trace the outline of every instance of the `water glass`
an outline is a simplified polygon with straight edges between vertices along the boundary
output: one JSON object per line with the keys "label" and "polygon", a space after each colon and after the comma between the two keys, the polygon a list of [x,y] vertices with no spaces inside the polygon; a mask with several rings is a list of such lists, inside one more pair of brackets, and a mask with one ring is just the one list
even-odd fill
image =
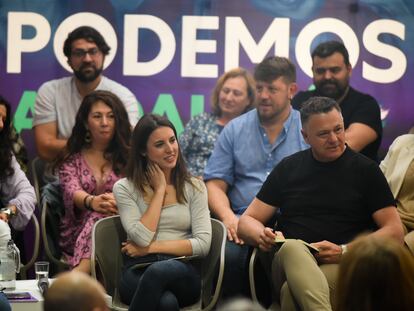
{"label": "water glass", "polygon": [[37,261],[39,262],[35,262],[35,268],[36,280],[38,280],[38,281],[43,278],[44,278],[48,279],[49,269],[49,262],[43,261]]}

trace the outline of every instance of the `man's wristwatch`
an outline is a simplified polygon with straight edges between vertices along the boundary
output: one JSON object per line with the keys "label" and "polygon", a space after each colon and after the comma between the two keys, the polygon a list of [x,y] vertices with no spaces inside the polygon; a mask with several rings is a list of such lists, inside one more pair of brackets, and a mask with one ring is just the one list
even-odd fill
{"label": "man's wristwatch", "polygon": [[9,219],[15,216],[16,214],[16,212],[10,207],[5,207],[0,209],[0,213],[3,213],[7,215],[8,219]]}
{"label": "man's wristwatch", "polygon": [[346,244],[342,244],[341,246],[340,244],[341,250],[341,254],[343,254],[347,252],[347,245]]}

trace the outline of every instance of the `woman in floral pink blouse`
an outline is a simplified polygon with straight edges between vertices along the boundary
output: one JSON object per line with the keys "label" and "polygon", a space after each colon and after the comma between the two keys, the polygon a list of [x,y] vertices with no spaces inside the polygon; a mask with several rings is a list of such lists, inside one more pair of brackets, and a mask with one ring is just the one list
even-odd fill
{"label": "woman in floral pink blouse", "polygon": [[112,190],[113,184],[123,176],[128,154],[131,129],[126,110],[120,100],[112,93],[105,91],[95,91],[85,97],[77,113],[75,126],[64,151],[54,165],[58,168],[65,209],[65,214],[61,221],[60,228],[60,245],[67,261],[73,268],[90,274],[91,236],[94,223],[101,218],[118,213]]}

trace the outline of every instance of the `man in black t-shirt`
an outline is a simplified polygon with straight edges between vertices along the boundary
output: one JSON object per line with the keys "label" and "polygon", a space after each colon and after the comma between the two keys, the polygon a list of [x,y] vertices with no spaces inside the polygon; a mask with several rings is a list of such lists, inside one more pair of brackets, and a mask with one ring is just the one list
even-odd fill
{"label": "man in black t-shirt", "polygon": [[378,150],[380,146],[382,137],[382,125],[380,109],[376,100],[371,96],[360,92],[350,87],[349,82],[352,72],[352,68],[350,63],[347,49],[341,42],[335,41],[328,41],[318,45],[312,53],[312,66],[313,80],[316,90],[299,92],[292,100],[292,106],[299,111],[304,102],[311,97],[316,96],[323,96],[335,99],[340,105],[344,121],[346,142],[353,150],[357,151],[378,162]]}
{"label": "man in black t-shirt", "polygon": [[[394,205],[394,199],[384,176],[375,162],[360,154],[355,152],[345,144],[345,132],[340,107],[334,100],[326,97],[314,97],[305,102],[301,110],[302,132],[304,139],[312,148],[294,154],[281,161],[270,174],[257,195],[239,221],[238,233],[246,243],[258,247],[263,251],[269,252],[275,248],[275,238],[287,239],[272,258],[272,276],[276,297],[280,297],[282,310],[287,310],[296,305],[302,310],[331,310],[330,300],[335,291],[337,267],[342,255],[352,244],[353,239],[358,235],[365,232],[378,236],[391,236],[403,244],[403,231],[401,221]],[[264,226],[273,217],[279,208],[279,212],[276,230]],[[315,254],[299,239],[309,243],[320,251]]]}

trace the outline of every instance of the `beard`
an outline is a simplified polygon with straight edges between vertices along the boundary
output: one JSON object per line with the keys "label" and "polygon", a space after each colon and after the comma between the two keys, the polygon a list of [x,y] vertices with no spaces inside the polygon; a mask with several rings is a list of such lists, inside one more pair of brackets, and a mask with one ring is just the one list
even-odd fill
{"label": "beard", "polygon": [[[87,83],[91,82],[95,80],[101,75],[103,68],[95,68],[97,67],[91,64],[82,64],[82,65],[78,70],[74,70],[74,74],[77,79],[82,82]],[[88,70],[84,69],[88,68]]]}
{"label": "beard", "polygon": [[345,93],[348,87],[348,82],[344,85],[343,85],[337,82],[339,81],[333,80],[323,80],[316,84],[315,82],[315,85],[316,89],[319,95],[326,97],[332,98],[336,100],[340,99]]}

